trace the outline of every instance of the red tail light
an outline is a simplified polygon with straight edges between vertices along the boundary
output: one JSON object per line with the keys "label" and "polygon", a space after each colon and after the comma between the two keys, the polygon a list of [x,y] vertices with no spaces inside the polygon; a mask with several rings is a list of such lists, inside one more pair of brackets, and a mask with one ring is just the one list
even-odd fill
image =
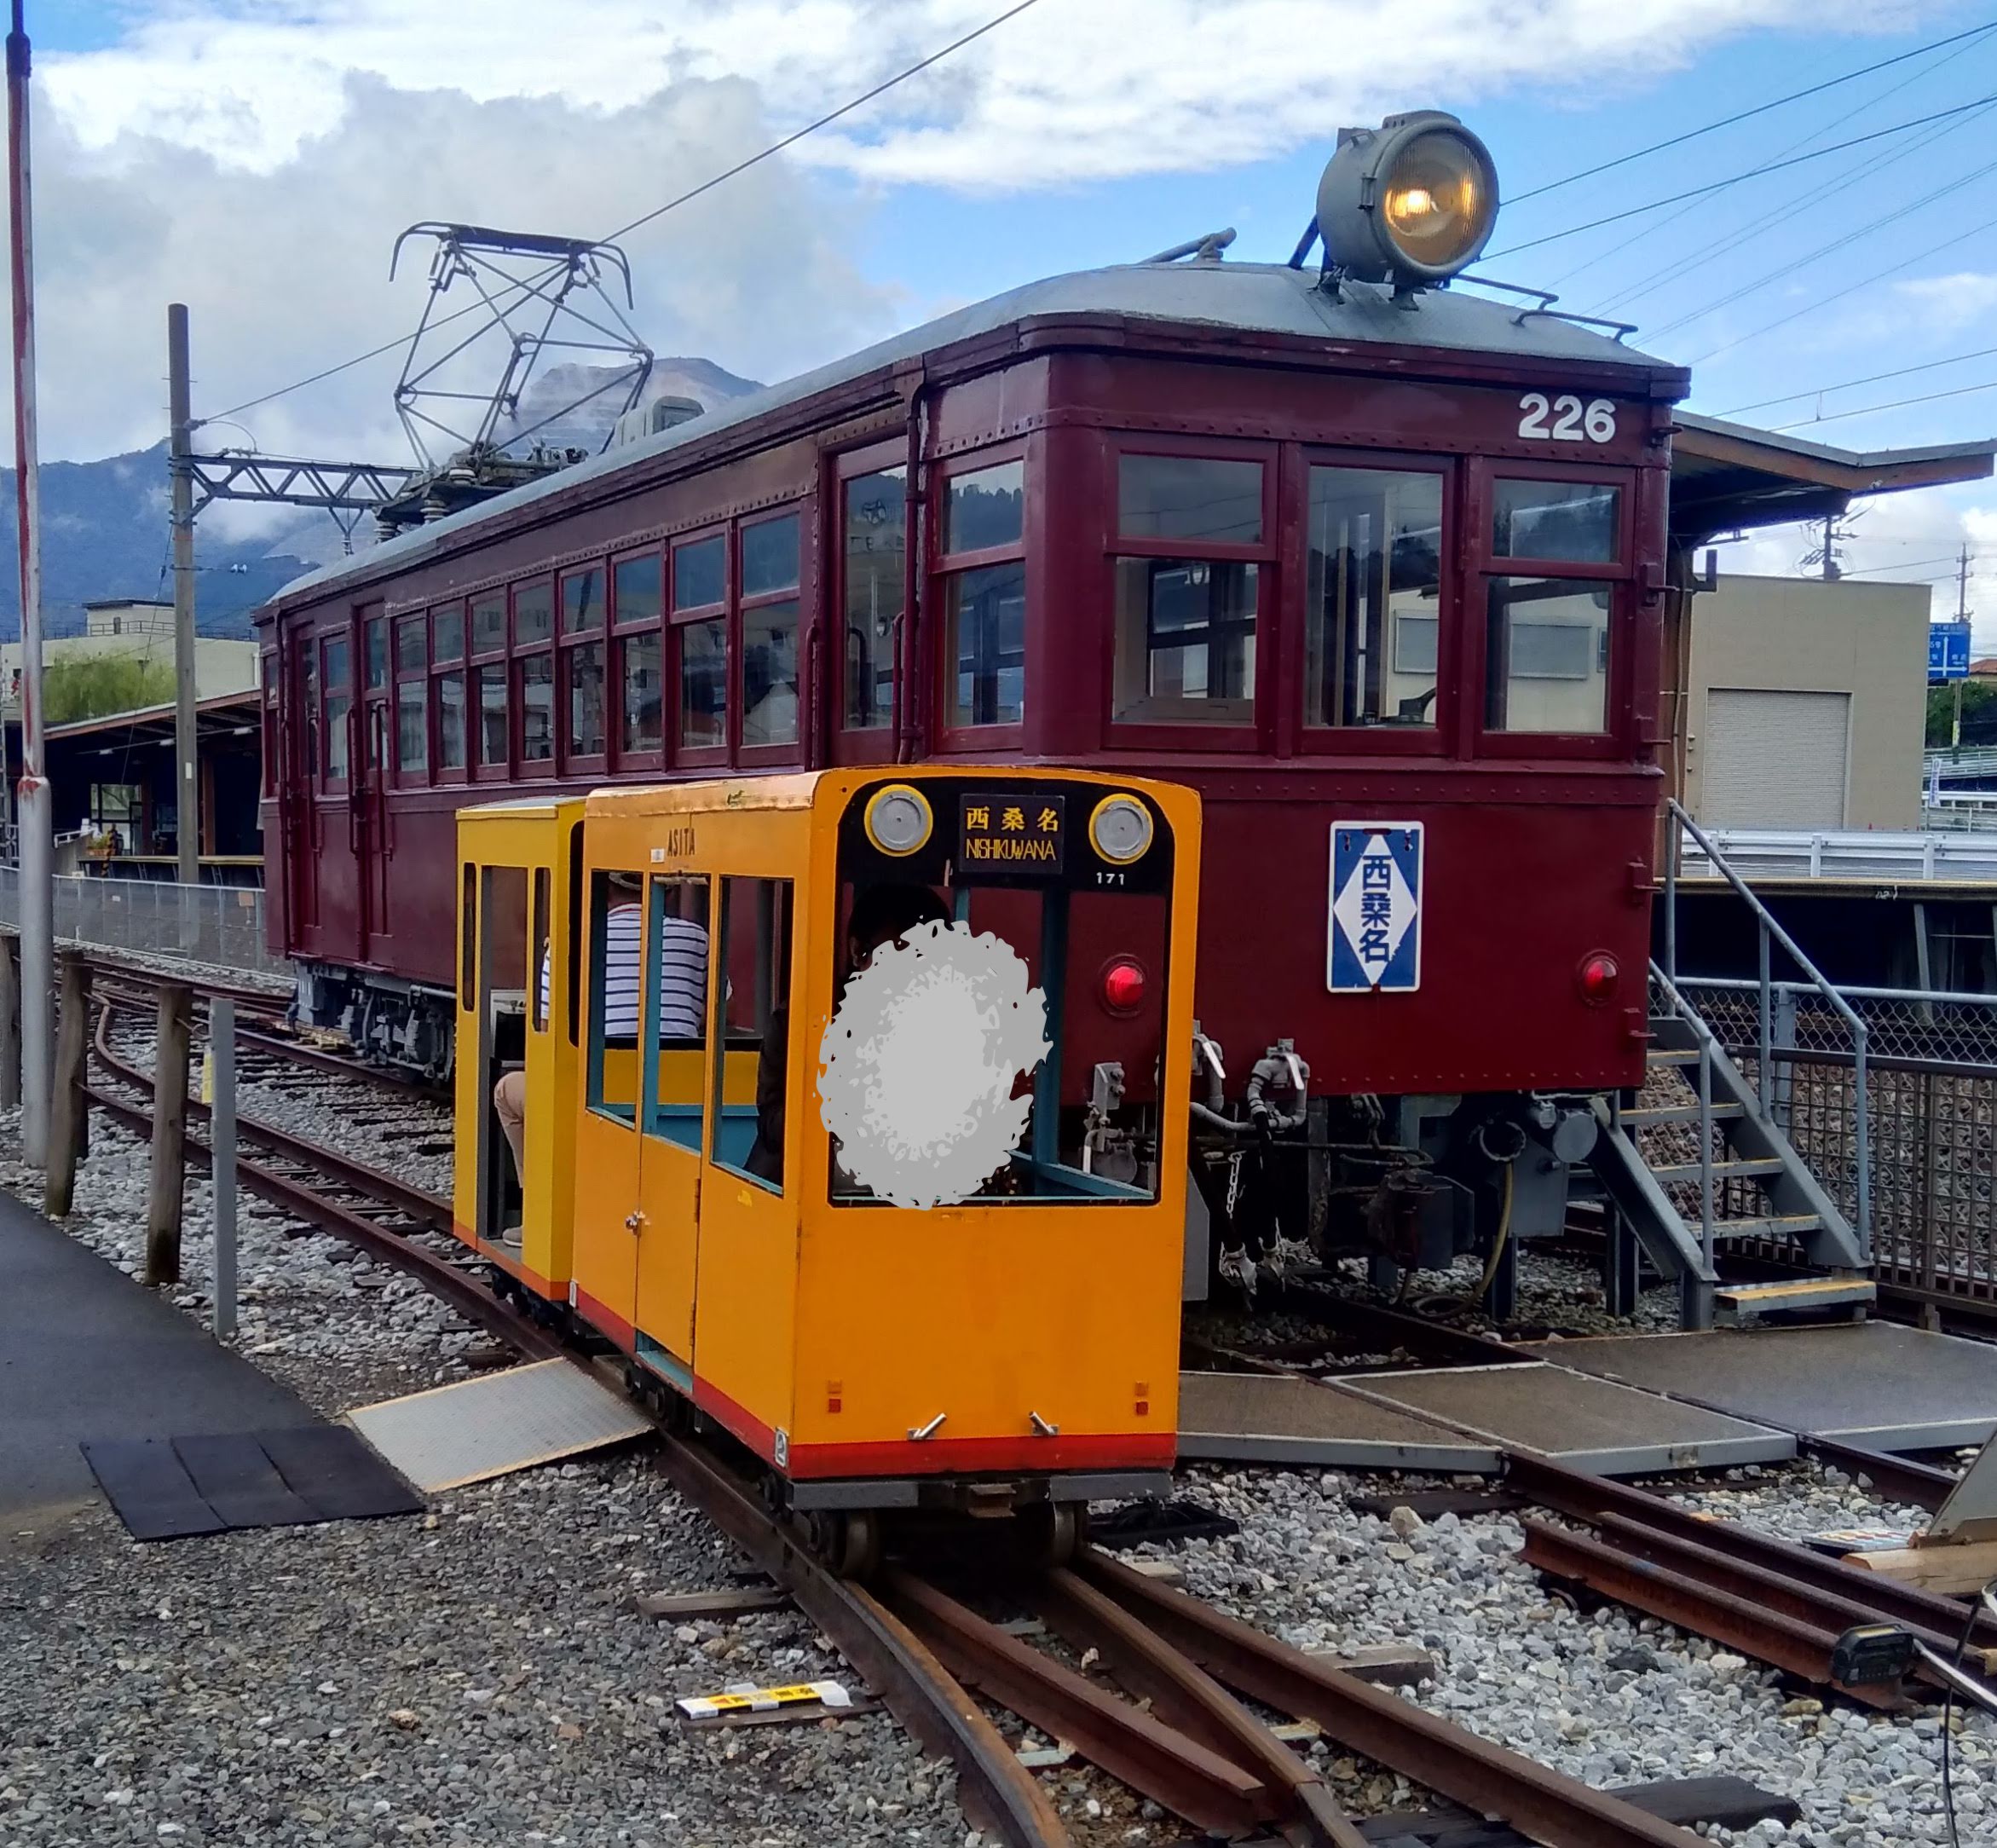
{"label": "red tail light", "polygon": [[1590,954],[1582,961],[1578,973],[1578,982],[1583,999],[1590,1005],[1602,1005],[1613,995],[1619,979],[1619,967],[1613,956],[1600,951]]}
{"label": "red tail light", "polygon": [[1100,992],[1104,1005],[1112,1012],[1125,1014],[1134,1013],[1143,1001],[1148,984],[1144,967],[1133,958],[1122,956],[1107,963],[1100,978]]}

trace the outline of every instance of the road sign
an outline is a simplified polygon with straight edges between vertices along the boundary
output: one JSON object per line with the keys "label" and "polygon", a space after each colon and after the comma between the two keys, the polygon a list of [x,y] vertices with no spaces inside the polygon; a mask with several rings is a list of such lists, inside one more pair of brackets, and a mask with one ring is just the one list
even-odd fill
{"label": "road sign", "polygon": [[1971,625],[1965,621],[1947,621],[1931,624],[1928,678],[1932,682],[1965,679],[1968,675],[1971,655]]}
{"label": "road sign", "polygon": [[1420,823],[1334,823],[1331,836],[1327,978],[1331,992],[1410,992],[1419,987],[1421,921],[1423,892],[1423,827]]}

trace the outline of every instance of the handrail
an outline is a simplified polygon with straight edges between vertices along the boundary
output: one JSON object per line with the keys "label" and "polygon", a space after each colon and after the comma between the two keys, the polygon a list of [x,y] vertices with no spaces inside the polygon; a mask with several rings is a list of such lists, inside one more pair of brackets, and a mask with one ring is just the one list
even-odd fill
{"label": "handrail", "polygon": [[[1673,1011],[1690,1028],[1698,1044],[1700,1057],[1698,1083],[1700,1210],[1700,1239],[1701,1260],[1709,1279],[1716,1273],[1716,1245],[1711,1138],[1711,1077],[1713,1057],[1721,1050],[1717,1038],[1702,1016],[1682,995],[1667,973],[1653,959],[1648,968]],[[1700,1325],[1710,1325],[1710,1302],[1701,1296]]]}
{"label": "handrail", "polygon": [[1758,1041],[1757,1094],[1762,1115],[1769,1116],[1772,1097],[1773,984],[1770,966],[1770,943],[1780,944],[1796,967],[1850,1028],[1853,1046],[1856,1231],[1860,1250],[1869,1263],[1872,1256],[1871,1164],[1867,1084],[1867,1029],[1865,1022],[1838,990],[1821,973],[1676,798],[1666,796],[1666,810],[1677,826],[1669,829],[1665,870],[1665,966],[1662,973],[1667,991],[1680,1013],[1696,1013],[1677,989],[1677,898],[1683,835],[1688,834],[1755,917],[1758,932],[1757,1027]]}
{"label": "handrail", "polygon": [[[1838,992],[1848,1000],[1891,1002],[1912,1004],[1980,1006],[1997,1010],[1997,993],[1890,988],[1845,985]],[[1752,978],[1682,974],[1679,979],[1686,986],[1740,991],[1752,990],[1759,985]],[[1770,985],[1776,993],[1801,992],[1813,985],[1775,979]]]}

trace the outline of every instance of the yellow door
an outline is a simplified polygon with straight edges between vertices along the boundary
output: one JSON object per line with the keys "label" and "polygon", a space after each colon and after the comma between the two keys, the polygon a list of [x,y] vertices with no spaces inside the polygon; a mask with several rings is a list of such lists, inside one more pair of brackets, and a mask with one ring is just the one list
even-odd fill
{"label": "yellow door", "polygon": [[644,1070],[636,1296],[638,1354],[690,1389],[702,1141],[709,1088],[707,1056],[709,1009],[708,884],[703,877],[651,879],[646,906],[647,977],[642,984]]}
{"label": "yellow door", "polygon": [[642,962],[642,914],[637,894],[622,889],[617,875],[598,870],[591,878],[588,907],[584,1106],[576,1127],[573,1273],[576,1309],[586,1320],[629,1348],[634,1343],[640,1222],[639,1038],[636,1005],[638,967]]}

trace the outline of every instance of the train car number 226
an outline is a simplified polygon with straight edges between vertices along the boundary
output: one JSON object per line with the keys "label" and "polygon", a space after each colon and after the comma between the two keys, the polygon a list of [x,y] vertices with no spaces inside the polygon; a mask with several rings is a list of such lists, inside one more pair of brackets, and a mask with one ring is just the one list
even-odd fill
{"label": "train car number 226", "polygon": [[1609,401],[1599,398],[1585,402],[1571,393],[1551,398],[1538,391],[1523,394],[1519,401],[1521,416],[1517,433],[1521,438],[1561,442],[1583,442],[1599,444],[1611,442],[1616,433],[1615,406]]}

